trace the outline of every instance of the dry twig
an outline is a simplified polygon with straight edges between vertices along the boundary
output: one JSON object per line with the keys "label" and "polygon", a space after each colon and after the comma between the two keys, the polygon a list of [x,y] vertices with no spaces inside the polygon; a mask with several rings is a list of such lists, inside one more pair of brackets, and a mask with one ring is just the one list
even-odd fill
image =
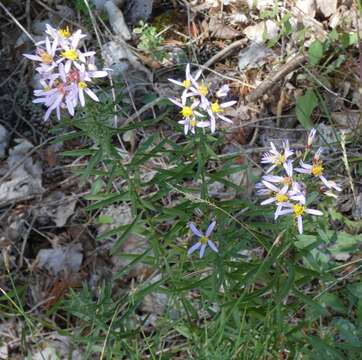
{"label": "dry twig", "polygon": [[285,64],[281,66],[279,70],[274,74],[262,82],[246,99],[253,102],[257,100],[261,97],[277,82],[283,78],[288,74],[297,68],[301,65],[307,60],[307,56],[303,54],[299,54],[294,57],[289,61]]}

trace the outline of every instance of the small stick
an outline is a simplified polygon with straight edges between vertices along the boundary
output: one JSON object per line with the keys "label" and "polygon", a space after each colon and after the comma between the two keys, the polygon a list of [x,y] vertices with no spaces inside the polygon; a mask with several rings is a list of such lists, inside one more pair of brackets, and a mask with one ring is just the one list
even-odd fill
{"label": "small stick", "polygon": [[205,67],[209,67],[219,60],[226,56],[229,53],[236,48],[241,46],[242,45],[243,45],[249,40],[246,38],[235,41],[220,51],[208,60],[203,66]]}
{"label": "small stick", "polygon": [[32,36],[24,27],[11,13],[2,3],[0,0],[0,6],[6,13],[16,24],[29,38],[35,45],[36,43],[36,42]]}
{"label": "small stick", "polygon": [[273,75],[261,83],[247,98],[247,100],[253,102],[257,100],[266,93],[267,90],[271,88],[274,84],[280,80],[288,74],[297,68],[307,60],[307,56],[303,54],[299,54],[294,57],[289,61],[285,64],[281,66],[279,70]]}

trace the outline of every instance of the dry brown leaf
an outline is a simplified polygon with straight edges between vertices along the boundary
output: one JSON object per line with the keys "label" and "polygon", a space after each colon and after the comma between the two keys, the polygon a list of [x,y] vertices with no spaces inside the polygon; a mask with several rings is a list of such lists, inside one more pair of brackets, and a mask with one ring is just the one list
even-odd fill
{"label": "dry brown leaf", "polygon": [[223,22],[214,17],[210,19],[209,25],[209,29],[213,37],[226,40],[230,40],[240,36],[240,32],[229,26],[224,24]]}

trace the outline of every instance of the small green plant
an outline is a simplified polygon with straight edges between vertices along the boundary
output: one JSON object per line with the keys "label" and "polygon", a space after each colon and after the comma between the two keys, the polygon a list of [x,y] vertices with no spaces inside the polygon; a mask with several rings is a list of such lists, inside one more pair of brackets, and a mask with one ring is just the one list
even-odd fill
{"label": "small green plant", "polygon": [[165,58],[165,52],[160,49],[164,39],[157,31],[156,27],[153,26],[142,21],[140,21],[138,26],[134,28],[133,32],[136,34],[139,34],[139,42],[137,48],[141,50],[155,58],[156,60],[161,61]]}

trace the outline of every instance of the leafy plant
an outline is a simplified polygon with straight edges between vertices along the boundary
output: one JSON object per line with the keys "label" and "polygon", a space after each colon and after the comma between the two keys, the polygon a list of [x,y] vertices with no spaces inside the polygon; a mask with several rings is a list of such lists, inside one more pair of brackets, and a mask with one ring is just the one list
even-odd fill
{"label": "leafy plant", "polygon": [[164,40],[162,36],[157,32],[157,28],[147,23],[140,21],[139,25],[134,28],[133,32],[139,35],[139,42],[137,48],[145,52],[153,57],[157,60],[161,61],[165,56],[165,52],[160,49],[162,44]]}

